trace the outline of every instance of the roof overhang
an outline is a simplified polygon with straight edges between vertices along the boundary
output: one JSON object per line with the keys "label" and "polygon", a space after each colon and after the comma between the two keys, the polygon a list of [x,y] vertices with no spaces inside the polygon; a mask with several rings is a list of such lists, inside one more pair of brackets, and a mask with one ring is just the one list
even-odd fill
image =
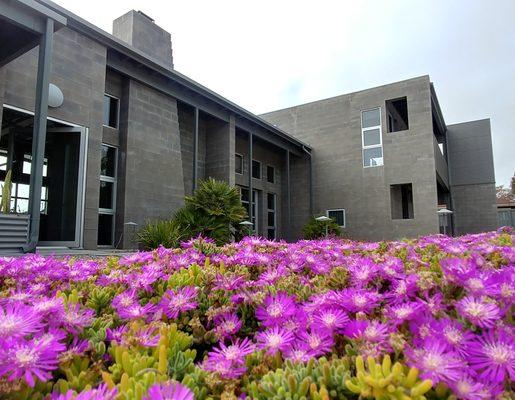
{"label": "roof overhang", "polygon": [[66,25],[66,18],[45,6],[33,0],[0,0],[0,44],[0,67],[8,63],[38,45],[41,35],[45,32],[47,19],[54,19],[54,30],[57,30]]}
{"label": "roof overhang", "polygon": [[433,83],[431,81],[430,85],[431,99],[433,118],[440,132],[445,135],[445,133],[447,129],[444,119],[434,87]]}

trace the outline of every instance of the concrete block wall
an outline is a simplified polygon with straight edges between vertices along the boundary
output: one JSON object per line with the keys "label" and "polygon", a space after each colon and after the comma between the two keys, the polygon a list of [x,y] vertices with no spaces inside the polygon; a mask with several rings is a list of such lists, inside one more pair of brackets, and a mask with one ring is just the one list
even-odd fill
{"label": "concrete block wall", "polygon": [[[438,233],[436,174],[435,169],[429,76],[413,79],[264,114],[262,117],[312,146],[313,166],[314,214],[323,214],[328,209],[344,208],[346,212],[346,226],[343,234],[356,239],[379,240]],[[384,166],[364,168],[362,158],[361,111],[381,106]],[[413,183],[414,219],[406,220],[391,220],[390,184]],[[386,100],[404,97],[408,100],[409,130],[387,134],[385,104]]]}
{"label": "concrete block wall", "polygon": [[232,115],[229,122],[213,119],[209,122],[206,134],[206,152],[205,178],[211,177],[215,179],[224,181],[233,187],[235,183],[235,121]]}
{"label": "concrete block wall", "polygon": [[[64,96],[64,102],[62,106],[57,108],[49,108],[48,116],[88,128],[88,154],[86,164],[86,170],[84,225],[83,243],[85,248],[96,249],[97,242],[100,159],[100,153],[102,138],[103,100],[106,69],[106,48],[98,43],[68,28],[63,28],[54,34],[54,49],[52,61],[52,71],[50,81],[60,88]],[[3,67],[5,87],[3,103],[31,111],[35,110],[34,106],[38,51],[37,47]]]}
{"label": "concrete block wall", "polygon": [[[283,226],[290,228],[285,232],[285,238],[289,241],[293,241],[302,239],[302,229],[311,217],[309,196],[310,192],[309,185],[310,181],[309,160],[309,155],[304,155],[299,157],[290,154],[290,188],[291,192],[290,196],[291,208],[290,221],[288,221],[287,208],[287,201],[283,202]],[[283,183],[283,192],[286,193],[287,189]]]}
{"label": "concrete block wall", "polygon": [[[184,184],[182,172],[181,146],[177,106],[176,100],[138,82],[130,80],[126,89],[126,109],[123,113],[127,120],[122,135],[126,135],[126,143],[121,149],[125,164],[124,189],[125,196],[123,208],[124,223],[131,221],[143,225],[145,220],[169,218],[184,202]],[[130,237],[125,237],[124,246],[130,245]]]}
{"label": "concrete block wall", "polygon": [[450,125],[447,128],[449,169],[450,171],[451,195],[454,213],[453,217],[455,234],[473,233],[492,230],[496,229],[498,224],[495,189],[495,179],[492,148],[490,125],[489,119]]}

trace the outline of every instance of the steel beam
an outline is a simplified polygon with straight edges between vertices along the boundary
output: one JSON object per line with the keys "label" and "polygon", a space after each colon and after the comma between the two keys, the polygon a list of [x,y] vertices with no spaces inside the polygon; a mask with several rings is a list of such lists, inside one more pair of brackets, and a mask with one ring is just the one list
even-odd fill
{"label": "steel beam", "polygon": [[[249,132],[248,136],[249,140],[248,145],[248,158],[249,162],[248,175],[249,200],[249,221],[252,222],[253,214],[253,199],[252,170],[253,148],[253,133]],[[255,223],[252,228],[255,229]]]}
{"label": "steel beam", "polygon": [[28,244],[25,249],[27,251],[34,251],[36,247],[39,237],[40,219],[40,209],[43,169],[47,124],[48,104],[49,82],[50,78],[53,44],[54,22],[51,18],[47,18],[45,32],[41,37],[39,49],[35,104],[34,127],[33,131],[32,146],[31,174],[30,179],[29,201],[30,227]]}
{"label": "steel beam", "polygon": [[197,186],[198,172],[198,153],[199,131],[199,111],[198,107],[194,107],[194,120],[193,155],[193,172],[192,176],[193,176],[192,189],[193,193],[195,191]]}
{"label": "steel beam", "polygon": [[287,211],[288,231],[288,239],[290,238],[291,228],[291,193],[290,172],[290,151],[286,150],[286,183],[287,191],[286,189],[287,205]]}

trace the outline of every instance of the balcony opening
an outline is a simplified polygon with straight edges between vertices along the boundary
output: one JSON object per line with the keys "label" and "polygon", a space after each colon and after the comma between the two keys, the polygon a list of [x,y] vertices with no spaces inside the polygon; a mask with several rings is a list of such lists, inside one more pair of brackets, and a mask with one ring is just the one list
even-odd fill
{"label": "balcony opening", "polygon": [[412,184],[408,183],[409,184],[396,184],[390,186],[391,204],[391,213],[392,219],[414,219],[413,195]]}
{"label": "balcony opening", "polygon": [[402,98],[394,99],[386,101],[387,125],[389,133],[408,130],[409,128],[407,97]]}

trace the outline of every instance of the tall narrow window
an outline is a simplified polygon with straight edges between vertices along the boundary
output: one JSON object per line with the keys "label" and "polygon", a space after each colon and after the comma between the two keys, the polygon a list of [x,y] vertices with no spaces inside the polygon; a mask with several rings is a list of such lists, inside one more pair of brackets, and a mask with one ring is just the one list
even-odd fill
{"label": "tall narrow window", "polygon": [[272,193],[267,193],[267,239],[276,239],[276,194]]}
{"label": "tall narrow window", "polygon": [[[258,232],[258,223],[259,219],[258,210],[258,191],[253,189],[252,204],[252,217],[250,221],[253,225],[253,232],[256,233]],[[251,208],[249,193],[249,188],[240,187],[240,196],[242,205],[245,209],[250,217],[250,206]]]}
{"label": "tall narrow window", "polygon": [[103,144],[101,148],[101,160],[100,183],[99,209],[98,230],[98,245],[103,246],[113,246],[114,243],[116,200],[117,168],[117,148]]}
{"label": "tall narrow window", "polygon": [[111,95],[105,94],[104,96],[103,119],[103,125],[116,129],[118,129],[119,103],[119,99]]}
{"label": "tall narrow window", "polygon": [[362,125],[362,136],[363,158],[363,167],[369,167],[379,166],[383,165],[382,131],[381,126],[381,109],[379,108],[370,110],[362,111],[361,117]]}
{"label": "tall narrow window", "polygon": [[238,174],[243,174],[243,166],[244,160],[243,155],[235,153],[235,173]]}
{"label": "tall narrow window", "polygon": [[261,162],[260,162],[256,160],[252,160],[252,177],[256,179],[261,179]]}
{"label": "tall narrow window", "polygon": [[390,186],[391,204],[391,213],[392,219],[414,219],[413,195],[412,184],[410,183],[408,184],[398,184]]}
{"label": "tall narrow window", "polygon": [[268,165],[267,168],[267,182],[271,183],[275,183],[275,168],[272,166]]}

